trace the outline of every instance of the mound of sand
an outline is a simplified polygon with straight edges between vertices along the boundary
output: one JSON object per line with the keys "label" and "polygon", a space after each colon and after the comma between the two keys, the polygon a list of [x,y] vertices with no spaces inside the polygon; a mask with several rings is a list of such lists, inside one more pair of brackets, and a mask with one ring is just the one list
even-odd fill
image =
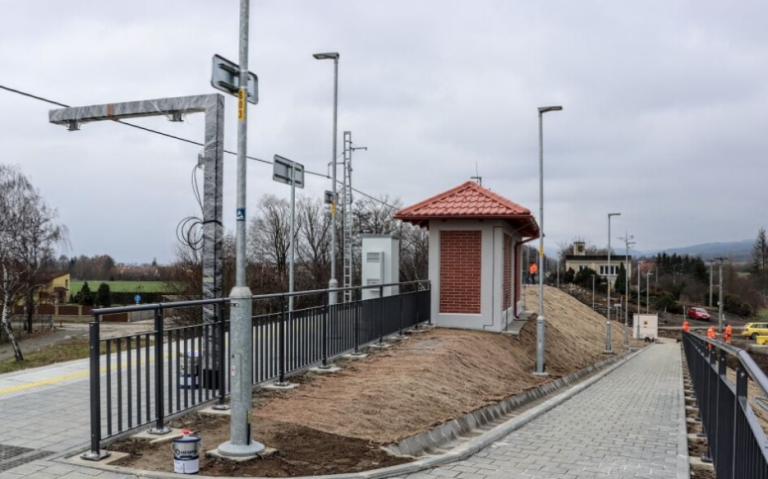
{"label": "mound of sand", "polygon": [[[535,367],[535,320],[526,325],[519,339],[496,333],[441,329],[418,335],[363,360],[346,362],[341,372],[304,381],[299,388],[283,393],[271,394],[254,409],[254,415],[266,419],[291,423],[334,434],[386,444],[398,441],[452,419],[582,368],[603,358],[602,352],[605,348],[605,319],[569,295],[553,288],[547,288],[545,294],[547,329],[546,356],[548,379],[531,375]],[[622,352],[623,330],[621,323],[614,323],[612,338],[615,351]],[[530,310],[538,304],[537,290],[528,287],[526,302]]]}

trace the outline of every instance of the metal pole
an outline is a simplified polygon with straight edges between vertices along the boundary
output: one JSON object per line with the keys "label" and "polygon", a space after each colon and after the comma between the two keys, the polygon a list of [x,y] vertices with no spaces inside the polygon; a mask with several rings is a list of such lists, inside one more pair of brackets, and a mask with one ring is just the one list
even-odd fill
{"label": "metal pole", "polygon": [[162,435],[172,432],[165,424],[165,419],[164,408],[165,402],[164,395],[165,391],[164,384],[164,372],[163,347],[164,331],[163,308],[155,309],[154,326],[155,330],[154,339],[154,347],[155,399],[155,424],[154,428],[150,429],[149,434]]}
{"label": "metal pole", "polygon": [[[637,311],[638,317],[641,313],[641,265],[643,262],[638,260],[637,267],[637,278],[638,282],[637,295]],[[635,321],[635,338],[639,339],[640,334],[639,329],[639,321]]]}
{"label": "metal pole", "polygon": [[709,307],[713,307],[713,264],[714,263],[710,262],[709,281]]}
{"label": "metal pole", "polygon": [[336,276],[336,231],[337,187],[336,179],[337,167],[336,163],[337,149],[337,119],[338,97],[338,70],[339,58],[338,55],[334,58],[334,102],[333,125],[333,144],[331,168],[332,176],[332,183],[333,201],[331,211],[332,216],[331,227],[331,277],[329,283],[329,289],[332,290],[329,295],[329,304],[336,304],[337,300],[337,294],[335,290],[338,288],[338,282]]}
{"label": "metal pole", "polygon": [[[289,278],[289,293],[294,293],[294,276],[295,254],[296,239],[295,230],[295,172],[295,163],[291,163],[291,216],[290,220],[291,224],[290,232],[291,236],[290,249]],[[292,314],[294,307],[294,299],[293,295],[289,295],[289,313]]]}
{"label": "metal pole", "polygon": [[650,314],[650,277],[651,273],[650,270],[647,274],[647,287],[646,294],[647,292],[646,309],[646,314]]}
{"label": "metal pole", "polygon": [[246,284],[245,261],[246,231],[246,193],[248,68],[249,0],[240,0],[239,74],[238,111],[237,191],[236,238],[236,284],[231,293],[231,322],[230,331],[231,353],[230,361],[231,387],[231,422],[230,440],[218,446],[218,453],[228,456],[252,456],[262,453],[265,449],[264,445],[251,439],[252,380],[253,362],[251,312],[252,314],[251,292]]}
{"label": "metal pole", "polygon": [[722,267],[723,263],[721,258],[719,266],[719,308],[718,331],[721,334],[723,330],[723,317],[724,313],[723,308],[724,308],[723,299],[723,278]]}
{"label": "metal pole", "polygon": [[593,312],[595,309],[595,274],[592,274],[592,306]]}
{"label": "metal pole", "polygon": [[557,273],[556,278],[557,276],[556,282],[558,290],[560,286],[560,258],[558,258],[557,263]]}
{"label": "metal pole", "polygon": [[612,285],[611,282],[611,218],[614,214],[608,213],[608,250],[607,273],[607,300],[606,323],[606,340],[605,338],[606,347],[604,353],[607,354],[613,354],[611,340],[611,289]]}
{"label": "metal pole", "polygon": [[94,321],[89,324],[89,352],[90,362],[89,366],[90,378],[90,423],[91,427],[90,438],[91,445],[90,450],[82,455],[82,459],[94,461],[98,461],[110,455],[110,452],[100,450],[101,428],[101,413],[100,402],[101,398],[100,385],[100,353],[99,349],[100,343],[100,325],[98,316],[94,316]]}
{"label": "metal pole", "polygon": [[626,266],[625,271],[625,309],[624,313],[625,317],[624,332],[624,346],[629,348],[629,330],[628,325],[629,285],[630,277],[628,272],[629,260],[629,235],[625,234],[626,241],[625,262]]}
{"label": "metal pole", "polygon": [[543,113],[539,110],[539,187],[540,213],[539,217],[540,237],[539,252],[538,256],[539,268],[538,274],[539,278],[539,313],[537,317],[537,358],[535,375],[545,375],[544,365],[545,343],[545,322],[543,296],[544,298],[543,283],[544,260],[543,256],[544,248],[544,220],[543,189]]}

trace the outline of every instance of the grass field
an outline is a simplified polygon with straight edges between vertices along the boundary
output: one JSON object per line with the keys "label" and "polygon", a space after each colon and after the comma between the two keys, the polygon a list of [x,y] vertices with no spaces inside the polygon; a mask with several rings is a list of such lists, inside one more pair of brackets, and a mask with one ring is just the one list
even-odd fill
{"label": "grass field", "polygon": [[[165,289],[163,281],[110,281],[88,280],[89,288],[95,292],[101,283],[105,283],[109,285],[111,292],[116,293],[163,293]],[[80,291],[85,281],[71,281],[71,293],[75,294]]]}

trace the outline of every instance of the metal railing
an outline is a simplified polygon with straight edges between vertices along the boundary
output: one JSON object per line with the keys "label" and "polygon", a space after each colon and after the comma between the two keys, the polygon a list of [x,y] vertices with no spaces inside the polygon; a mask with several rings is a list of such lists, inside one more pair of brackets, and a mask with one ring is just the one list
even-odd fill
{"label": "metal railing", "polygon": [[[152,423],[151,433],[164,434],[167,418],[215,401],[215,407],[226,409],[225,400],[230,391],[230,368],[228,298],[217,299],[175,302],[93,310],[94,321],[90,323],[90,391],[91,449],[83,458],[96,460],[103,458],[100,442]],[[254,311],[265,312],[252,317],[253,381],[255,386],[271,380],[285,384],[287,376],[317,365],[327,367],[330,360],[346,353],[358,353],[361,347],[374,342],[382,342],[387,336],[402,335],[405,330],[430,321],[431,301],[428,280],[352,288],[352,302],[328,304],[330,289],[253,296]],[[154,311],[153,330],[119,337],[101,338],[99,320],[102,315],[137,311]],[[170,326],[165,323],[181,317],[201,318],[189,324]],[[289,311],[286,304],[292,295],[295,303],[321,304]],[[374,290],[378,297],[362,300],[363,290]],[[398,288],[398,294],[384,296],[391,288]],[[202,307],[213,311],[210,315],[202,315]],[[205,316],[213,321],[202,322]]]}
{"label": "metal railing", "polygon": [[[751,406],[748,388],[750,381],[764,393],[768,393],[768,378],[746,351],[718,341],[683,332],[683,342],[685,354],[699,409],[703,430],[707,437],[709,452],[703,459],[713,461],[718,479],[757,479],[768,478],[768,444],[765,433]],[[728,357],[736,358],[735,383],[729,378],[727,362]]]}

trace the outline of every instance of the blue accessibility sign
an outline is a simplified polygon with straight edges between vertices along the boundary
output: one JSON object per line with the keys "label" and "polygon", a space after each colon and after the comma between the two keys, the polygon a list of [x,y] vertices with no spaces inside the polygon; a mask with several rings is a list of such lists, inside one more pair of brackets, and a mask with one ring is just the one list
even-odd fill
{"label": "blue accessibility sign", "polygon": [[236,213],[236,220],[239,221],[245,221],[245,208],[237,208]]}
{"label": "blue accessibility sign", "polygon": [[134,301],[138,304],[141,302],[141,296],[138,294],[137,293],[134,297]]}

